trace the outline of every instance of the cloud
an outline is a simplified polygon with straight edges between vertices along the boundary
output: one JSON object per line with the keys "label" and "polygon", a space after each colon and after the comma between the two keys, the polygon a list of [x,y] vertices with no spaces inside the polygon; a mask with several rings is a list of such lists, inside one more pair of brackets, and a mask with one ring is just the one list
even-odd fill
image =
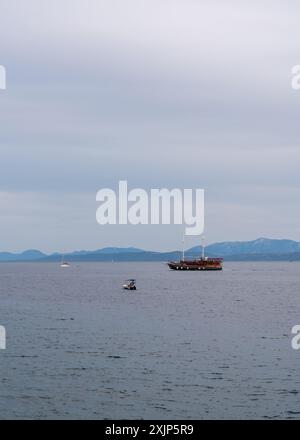
{"label": "cloud", "polygon": [[[278,204],[274,197],[280,187],[287,195],[297,193],[299,186],[297,166],[300,158],[298,121],[300,97],[290,86],[290,68],[299,62],[299,6],[293,2],[266,1],[259,2],[172,0],[155,1],[131,0],[124,1],[78,0],[26,1],[2,0],[2,21],[0,29],[2,48],[0,63],[7,68],[7,90],[0,95],[1,129],[0,149],[1,157],[0,189],[12,197],[4,211],[12,210],[15,202],[22,208],[24,193],[33,195],[27,199],[26,206],[40,207],[28,221],[35,225],[48,211],[43,201],[52,199],[54,193],[63,201],[72,201],[68,212],[70,222],[56,205],[49,201],[53,214],[64,219],[62,229],[57,230],[43,220],[40,227],[68,247],[83,245],[79,239],[82,223],[71,229],[74,236],[67,233],[72,216],[77,212],[76,195],[92,200],[99,187],[114,185],[120,179],[127,178],[132,186],[145,187],[169,186],[202,187],[206,189],[207,225],[211,239],[246,238],[264,235],[261,231],[267,230],[270,216],[274,219],[276,234],[299,238],[299,229],[284,216],[277,218]],[[159,230],[148,234],[128,232],[128,244],[148,246],[154,242],[160,245]],[[12,234],[23,220],[16,213],[9,223],[0,218],[0,224],[11,238],[11,246],[16,247],[22,242]],[[256,214],[257,222],[245,223],[245,213],[260,206],[262,194],[268,206],[269,216]],[[110,236],[111,244],[119,244],[125,233],[120,229]],[[90,243],[97,237],[97,229],[87,227],[86,241]],[[299,217],[298,206],[286,208],[283,196],[280,202],[289,213]],[[88,208],[82,220],[88,225],[95,219]],[[23,242],[28,248],[34,240],[34,227]],[[222,218],[225,211],[233,214],[220,225],[213,217]],[[171,248],[174,232],[164,241]]]}

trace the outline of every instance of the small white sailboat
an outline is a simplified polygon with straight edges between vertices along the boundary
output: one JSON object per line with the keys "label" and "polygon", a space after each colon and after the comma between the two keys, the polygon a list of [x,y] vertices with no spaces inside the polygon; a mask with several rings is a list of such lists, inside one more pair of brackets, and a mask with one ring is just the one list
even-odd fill
{"label": "small white sailboat", "polygon": [[62,258],[62,259],[60,267],[62,268],[66,268],[70,267],[70,264],[66,261],[65,260],[63,255]]}

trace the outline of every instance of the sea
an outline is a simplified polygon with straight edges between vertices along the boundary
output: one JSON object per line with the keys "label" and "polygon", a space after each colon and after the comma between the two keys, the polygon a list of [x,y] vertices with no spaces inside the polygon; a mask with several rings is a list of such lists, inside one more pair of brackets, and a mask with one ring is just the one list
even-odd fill
{"label": "sea", "polygon": [[[292,327],[300,324],[300,262],[225,262],[223,271],[203,272],[170,271],[165,263],[75,263],[63,270],[58,263],[0,263],[0,324],[6,328],[6,349],[0,350],[0,419],[182,419],[300,419],[300,351],[292,349]],[[124,291],[121,286],[127,278],[137,278],[137,291]]]}

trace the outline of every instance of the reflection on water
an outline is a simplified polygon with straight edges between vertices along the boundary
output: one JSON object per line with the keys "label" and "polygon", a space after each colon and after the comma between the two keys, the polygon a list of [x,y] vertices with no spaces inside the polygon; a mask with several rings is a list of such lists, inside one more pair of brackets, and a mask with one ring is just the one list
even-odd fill
{"label": "reflection on water", "polygon": [[[300,263],[226,263],[224,272],[172,272],[162,263],[84,263],[72,265],[67,271],[54,264],[0,264],[0,324],[6,327],[8,349],[0,351],[0,418],[94,418],[157,419],[274,418],[300,418],[299,394],[300,390],[300,351],[291,350],[291,327],[300,323]],[[127,277],[136,278],[138,290],[134,292],[123,291],[120,286]]]}

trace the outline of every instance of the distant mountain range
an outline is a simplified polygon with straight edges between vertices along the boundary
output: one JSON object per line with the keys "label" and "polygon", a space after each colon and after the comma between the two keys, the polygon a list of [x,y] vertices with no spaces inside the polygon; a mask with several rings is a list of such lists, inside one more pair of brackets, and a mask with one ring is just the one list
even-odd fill
{"label": "distant mountain range", "polygon": [[[228,261],[300,261],[300,243],[292,240],[260,238],[252,241],[240,241],[215,243],[207,246],[204,252],[206,256],[222,257]],[[132,247],[123,248],[115,247],[107,247],[93,251],[80,250],[65,255],[66,261],[162,261],[167,261],[181,258],[181,251],[167,252],[154,252]],[[48,255],[38,250],[27,250],[21,253],[0,252],[0,262],[51,262],[60,261],[62,257],[60,253],[55,253]],[[197,246],[186,250],[186,257],[195,258],[201,254],[201,246]]]}
{"label": "distant mountain range", "polygon": [[3,261],[7,261],[5,262],[12,261],[33,261],[41,259],[46,257],[46,254],[43,253],[37,250],[28,250],[21,253],[0,252],[0,262]]}
{"label": "distant mountain range", "polygon": [[[243,255],[266,254],[274,255],[275,254],[287,254],[300,252],[300,243],[292,240],[282,239],[274,239],[260,238],[253,241],[244,241],[224,242],[212,244],[206,247],[206,255],[215,255],[219,254],[224,257],[236,255]],[[199,253],[202,247],[198,246],[189,250],[193,253]]]}

